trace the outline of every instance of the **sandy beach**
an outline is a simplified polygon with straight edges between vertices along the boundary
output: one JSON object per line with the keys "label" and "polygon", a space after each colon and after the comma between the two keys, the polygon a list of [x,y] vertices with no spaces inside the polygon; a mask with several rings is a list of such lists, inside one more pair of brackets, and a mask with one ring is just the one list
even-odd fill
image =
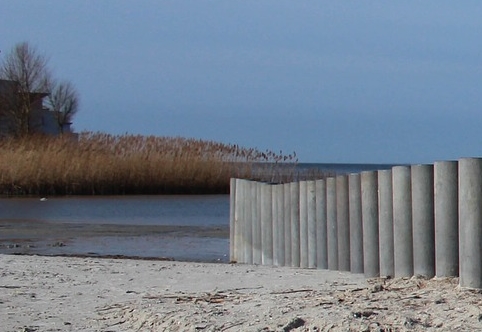
{"label": "sandy beach", "polygon": [[406,331],[473,331],[482,329],[482,296],[480,292],[460,289],[457,279],[424,280],[420,278],[398,279],[366,279],[361,275],[331,271],[229,264],[191,263],[182,262],[89,258],[0,255],[0,331]]}

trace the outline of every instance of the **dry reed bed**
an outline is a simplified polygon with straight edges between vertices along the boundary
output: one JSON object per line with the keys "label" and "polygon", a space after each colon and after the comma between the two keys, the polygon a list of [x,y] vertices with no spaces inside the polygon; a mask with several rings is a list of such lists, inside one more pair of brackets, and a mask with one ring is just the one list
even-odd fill
{"label": "dry reed bed", "polygon": [[274,181],[275,174],[286,179],[292,175],[297,156],[278,154],[270,151],[262,152],[256,149],[248,149],[237,146],[209,141],[182,138],[127,135],[113,135],[98,133],[85,132],[80,134],[78,140],[67,137],[34,137],[0,140],[0,192],[7,195],[48,195],[85,194],[176,194],[227,193],[229,189],[229,181],[230,177],[253,178],[257,180]]}

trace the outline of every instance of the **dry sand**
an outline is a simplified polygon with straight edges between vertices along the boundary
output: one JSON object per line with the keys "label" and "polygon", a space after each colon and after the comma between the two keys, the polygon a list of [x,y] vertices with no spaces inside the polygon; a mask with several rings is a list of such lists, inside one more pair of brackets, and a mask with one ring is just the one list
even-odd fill
{"label": "dry sand", "polygon": [[459,289],[457,279],[425,280],[418,278],[388,280],[384,279],[365,280],[363,276],[331,271],[258,266],[111,259],[0,255],[0,331],[406,331],[482,331],[482,296],[480,292]]}

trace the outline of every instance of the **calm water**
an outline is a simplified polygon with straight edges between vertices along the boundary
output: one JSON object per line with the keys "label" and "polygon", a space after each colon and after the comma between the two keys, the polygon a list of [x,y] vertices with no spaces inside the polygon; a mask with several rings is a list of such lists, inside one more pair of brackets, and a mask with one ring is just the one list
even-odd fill
{"label": "calm water", "polygon": [[189,226],[224,226],[229,224],[229,197],[225,195],[206,195],[202,196],[150,196],[72,197],[48,198],[47,201],[42,201],[38,198],[10,198],[0,199],[0,219],[43,221],[55,223],[84,223],[130,225],[166,225]]}
{"label": "calm water", "polygon": [[[50,198],[43,202],[38,198],[0,198],[0,253],[48,254],[57,255],[116,255],[150,257],[163,257],[178,260],[227,262],[229,258],[229,197],[225,195],[206,195],[202,196],[135,196]],[[315,168],[332,173],[350,173],[368,170],[389,169],[394,165],[378,164],[298,164],[299,169]]]}
{"label": "calm water", "polygon": [[117,255],[149,257],[164,257],[179,260],[206,261],[227,261],[229,254],[229,197],[225,195],[204,196],[155,196],[85,197],[49,198],[46,202],[36,198],[8,198],[0,199],[0,253],[60,254]]}

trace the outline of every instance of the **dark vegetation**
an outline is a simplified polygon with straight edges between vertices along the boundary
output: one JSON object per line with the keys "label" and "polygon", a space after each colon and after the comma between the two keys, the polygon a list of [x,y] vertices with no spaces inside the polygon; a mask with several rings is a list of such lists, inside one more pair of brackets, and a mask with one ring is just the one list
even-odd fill
{"label": "dark vegetation", "polygon": [[[79,135],[78,140],[68,135],[56,137],[31,135],[20,138],[5,138],[0,141],[0,192],[4,195],[116,195],[139,194],[201,194],[228,193],[230,178],[235,177],[268,182],[285,182],[300,178],[296,171],[296,155],[284,155],[271,152],[244,148],[238,146],[194,139],[128,135],[117,136],[99,133],[84,132]],[[310,174],[310,177],[319,177],[319,174]]]}
{"label": "dark vegetation", "polygon": [[[0,63],[0,195],[111,195],[144,194],[198,194],[229,193],[230,178],[235,177],[275,183],[322,177],[316,170],[300,174],[296,169],[296,155],[286,155],[209,141],[180,138],[126,135],[116,136],[107,134],[86,132],[76,135],[70,134],[70,124],[79,107],[79,97],[73,85],[68,81],[59,81],[54,79],[48,66],[47,59],[27,42],[16,44]],[[59,136],[43,136],[35,124],[36,113],[46,110],[55,117]]]}
{"label": "dark vegetation", "polygon": [[55,79],[48,65],[47,57],[41,54],[37,49],[26,42],[22,42],[14,46],[5,56],[0,59],[0,135],[4,137],[7,133],[9,136],[22,137],[30,135],[39,131],[38,110],[48,109],[54,118],[60,132],[64,132],[64,127],[69,126],[79,107],[79,96],[73,84],[69,81]]}

